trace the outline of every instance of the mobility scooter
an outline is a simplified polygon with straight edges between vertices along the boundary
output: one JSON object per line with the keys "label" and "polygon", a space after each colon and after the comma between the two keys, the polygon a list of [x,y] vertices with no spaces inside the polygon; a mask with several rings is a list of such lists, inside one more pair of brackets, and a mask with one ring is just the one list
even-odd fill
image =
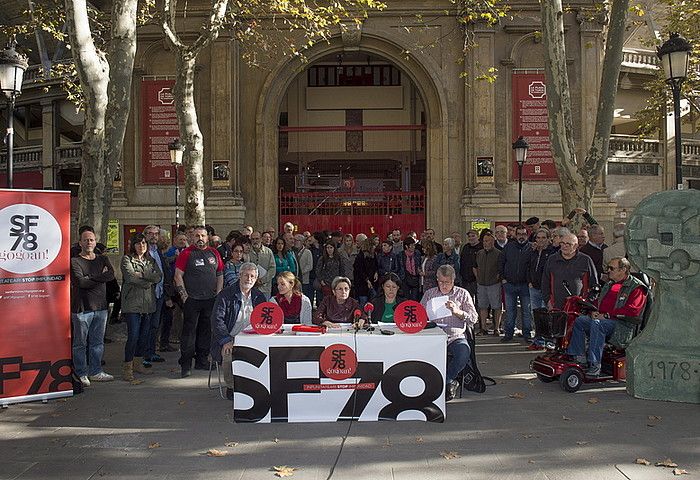
{"label": "mobility scooter", "polygon": [[[562,389],[572,393],[578,391],[582,384],[603,382],[611,380],[624,381],[626,377],[626,364],[625,345],[613,345],[607,342],[603,351],[600,375],[592,376],[586,374],[586,368],[566,353],[571,337],[574,322],[579,315],[588,314],[598,309],[592,302],[593,296],[584,297],[571,295],[568,285],[563,284],[570,295],[566,301],[563,310],[548,311],[544,309],[534,310],[534,316],[536,335],[546,338],[545,344],[554,346],[531,361],[530,368],[542,382],[549,383],[558,379]],[[645,273],[631,273],[646,287],[647,299],[640,317],[617,316],[617,320],[634,325],[634,336],[644,328],[652,307],[651,280]]]}

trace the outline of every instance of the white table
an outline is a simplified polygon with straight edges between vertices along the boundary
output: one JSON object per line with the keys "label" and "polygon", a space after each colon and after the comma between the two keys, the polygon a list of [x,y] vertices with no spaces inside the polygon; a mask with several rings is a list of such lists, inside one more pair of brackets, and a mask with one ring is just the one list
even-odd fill
{"label": "white table", "polygon": [[[383,335],[377,330],[371,333],[363,331],[356,333],[346,328],[317,336],[292,334],[290,325],[284,325],[285,332],[271,335],[239,334],[235,339],[233,368],[234,376],[234,421],[239,422],[329,422],[353,418],[362,421],[393,420],[417,420],[443,422],[445,417],[445,398],[446,336],[440,328],[428,329],[416,334],[405,334],[392,325],[383,325],[384,329],[394,331],[395,335]],[[334,344],[348,345],[357,355],[357,370],[353,376],[344,380],[333,380],[322,373],[319,358],[325,348]]]}

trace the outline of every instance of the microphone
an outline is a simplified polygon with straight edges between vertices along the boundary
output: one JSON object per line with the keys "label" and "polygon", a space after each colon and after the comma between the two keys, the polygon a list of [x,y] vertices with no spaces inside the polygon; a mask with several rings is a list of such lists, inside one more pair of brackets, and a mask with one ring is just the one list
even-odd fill
{"label": "microphone", "polygon": [[362,312],[360,309],[356,309],[353,313],[353,324],[355,331],[358,331],[360,327],[359,326],[359,321],[362,314]]}
{"label": "microphone", "polygon": [[369,302],[365,304],[363,309],[368,318],[367,321],[367,325],[365,328],[368,332],[372,332],[376,329],[371,325],[371,315],[374,310],[374,305]]}

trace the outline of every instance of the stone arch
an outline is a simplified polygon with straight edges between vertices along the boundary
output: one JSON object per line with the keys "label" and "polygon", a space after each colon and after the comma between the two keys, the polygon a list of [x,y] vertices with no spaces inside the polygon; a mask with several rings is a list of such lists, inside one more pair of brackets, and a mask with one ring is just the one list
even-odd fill
{"label": "stone arch", "polygon": [[[443,188],[448,178],[448,139],[446,126],[448,112],[444,86],[439,75],[441,68],[430,59],[419,54],[405,55],[406,48],[397,41],[389,39],[385,33],[364,28],[359,45],[352,48],[381,56],[391,61],[411,78],[422,98],[426,115],[427,154],[426,159],[426,205],[427,225],[437,228],[449,225],[449,189]],[[260,225],[269,223],[270,219],[279,219],[278,182],[278,119],[282,99],[290,84],[307,66],[293,59],[277,65],[267,76],[260,94],[256,115],[255,176],[255,187],[257,201],[255,207],[255,221]],[[343,51],[345,46],[340,35],[331,38],[329,42],[314,46],[306,54],[309,64],[327,55]]]}

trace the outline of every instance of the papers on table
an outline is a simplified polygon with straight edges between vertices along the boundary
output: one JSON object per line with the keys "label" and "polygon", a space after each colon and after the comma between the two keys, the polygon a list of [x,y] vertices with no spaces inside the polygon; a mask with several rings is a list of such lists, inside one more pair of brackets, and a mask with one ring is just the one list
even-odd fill
{"label": "papers on table", "polygon": [[452,314],[450,310],[446,307],[446,303],[450,298],[446,295],[443,296],[435,297],[428,302],[426,310],[430,321],[451,316]]}

